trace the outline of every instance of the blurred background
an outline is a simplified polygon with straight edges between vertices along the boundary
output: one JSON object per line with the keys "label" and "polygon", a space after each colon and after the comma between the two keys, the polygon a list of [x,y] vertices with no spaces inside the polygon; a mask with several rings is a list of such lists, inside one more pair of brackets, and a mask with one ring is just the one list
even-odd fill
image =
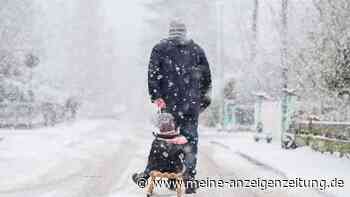
{"label": "blurred background", "polygon": [[[1,123],[2,127],[42,127],[81,118],[124,117],[141,121],[148,121],[150,114],[154,111],[147,93],[147,70],[150,51],[155,44],[167,36],[169,20],[175,17],[184,20],[188,26],[190,37],[203,46],[209,59],[213,77],[213,104],[202,116],[202,124],[226,130],[243,129],[254,130],[260,122],[280,136],[291,127],[293,121],[328,121],[328,123],[320,123],[321,127],[337,127],[330,125],[344,124],[350,119],[349,108],[350,68],[349,2],[345,0],[335,1],[324,1],[320,0],[300,1],[276,0],[270,1],[216,0],[182,0],[174,1],[164,0],[102,1],[88,0],[65,1],[61,0],[0,0],[0,87]],[[347,129],[342,138],[348,136]]]}
{"label": "blurred background", "polygon": [[209,61],[213,79],[212,104],[200,117],[199,177],[238,178],[264,178],[271,180],[302,178],[310,180],[335,181],[338,185],[327,185],[327,192],[321,184],[308,188],[275,188],[264,191],[253,188],[239,188],[217,191],[211,188],[200,191],[200,196],[349,196],[350,189],[348,185],[350,178],[350,0],[127,0],[0,0],[0,170],[0,196],[12,197],[25,196],[140,196],[144,194],[144,190],[137,190],[129,177],[137,170],[143,169],[148,155],[154,129],[149,121],[157,113],[148,96],[147,77],[148,63],[153,46],[168,36],[168,25],[171,19],[179,18],[186,23],[190,38],[204,48]]}

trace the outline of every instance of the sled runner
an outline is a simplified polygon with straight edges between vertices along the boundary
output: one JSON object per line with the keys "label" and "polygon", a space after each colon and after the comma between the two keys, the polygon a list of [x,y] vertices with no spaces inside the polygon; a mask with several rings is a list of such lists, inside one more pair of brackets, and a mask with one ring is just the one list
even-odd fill
{"label": "sled runner", "polygon": [[147,187],[146,186],[147,197],[149,197],[153,196],[154,189],[156,185],[155,184],[157,179],[168,179],[175,180],[176,186],[176,196],[178,197],[182,197],[183,195],[182,184],[183,182],[182,173],[166,173],[168,172],[163,173],[158,171],[152,171],[150,174],[150,176]]}

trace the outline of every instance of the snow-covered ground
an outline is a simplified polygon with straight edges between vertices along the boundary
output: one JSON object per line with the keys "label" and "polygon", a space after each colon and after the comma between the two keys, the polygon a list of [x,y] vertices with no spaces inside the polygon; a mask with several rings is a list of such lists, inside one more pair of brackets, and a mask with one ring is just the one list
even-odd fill
{"label": "snow-covered ground", "polygon": [[[152,128],[148,125],[131,123],[126,120],[84,120],[56,127],[31,130],[0,130],[0,178],[0,197],[20,197],[24,196],[47,197],[90,197],[109,196],[113,197],[126,196],[144,196],[144,191],[133,184],[130,178],[131,174],[144,168],[152,139]],[[294,177],[331,179],[336,178],[345,180],[345,188],[326,189],[334,196],[344,197],[349,195],[350,161],[346,159],[340,159],[333,156],[317,153],[307,148],[303,148],[295,150],[281,150],[277,144],[254,143],[251,133],[219,133],[215,130],[201,129],[198,166],[198,178],[255,178],[263,175],[272,178]],[[321,196],[318,192],[302,191],[296,194],[282,188],[267,192],[248,188],[220,190],[201,188],[198,195],[202,197],[211,196],[270,197],[288,197]],[[254,164],[255,160],[271,168]],[[246,159],[251,157],[254,161]]]}
{"label": "snow-covered ground", "polygon": [[264,165],[268,168],[270,168],[280,174],[291,179],[300,177],[306,179],[323,179],[330,180],[337,178],[345,181],[344,187],[340,188],[327,188],[326,193],[336,196],[343,197],[348,197],[350,194],[350,159],[340,158],[333,155],[319,153],[314,151],[308,147],[303,147],[292,150],[287,150],[281,149],[279,144],[275,142],[268,144],[264,142],[255,142],[253,139],[253,133],[242,132],[230,133],[219,133],[212,129],[207,129],[201,134],[208,137],[213,142],[228,148],[233,152],[241,155],[242,156]]}
{"label": "snow-covered ground", "polygon": [[[99,120],[85,120],[65,125],[63,125],[52,128],[47,128],[31,130],[0,130],[0,135],[3,139],[0,143],[0,172],[0,191],[9,191],[25,187],[29,184],[33,185],[47,181],[52,182],[68,176],[75,173],[81,169],[83,160],[93,156],[89,153],[100,143],[105,143],[97,138],[94,140],[92,131],[102,124]],[[120,137],[117,135],[110,135],[110,137]]]}

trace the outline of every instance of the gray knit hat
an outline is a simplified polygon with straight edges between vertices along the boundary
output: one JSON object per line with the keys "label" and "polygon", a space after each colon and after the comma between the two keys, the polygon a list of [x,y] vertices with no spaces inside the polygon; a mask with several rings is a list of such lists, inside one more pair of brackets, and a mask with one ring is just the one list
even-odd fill
{"label": "gray knit hat", "polygon": [[175,124],[175,120],[173,116],[169,113],[161,112],[158,117],[157,127],[159,128],[159,132],[154,133],[157,137],[166,138],[171,138],[175,137],[179,135],[179,131],[178,128],[176,128]]}
{"label": "gray knit hat", "polygon": [[177,19],[170,21],[169,30],[169,37],[179,37],[183,38],[186,37],[187,31],[185,23],[184,23],[181,21]]}

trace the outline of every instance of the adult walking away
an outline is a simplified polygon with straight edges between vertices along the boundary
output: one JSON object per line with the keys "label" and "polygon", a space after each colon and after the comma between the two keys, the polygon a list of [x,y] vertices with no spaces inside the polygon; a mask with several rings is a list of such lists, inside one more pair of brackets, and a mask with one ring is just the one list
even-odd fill
{"label": "adult walking away", "polygon": [[[171,140],[170,143],[177,144],[181,144],[184,154],[183,163],[185,168],[184,177],[185,181],[195,181],[198,146],[198,118],[200,113],[209,106],[210,102],[209,94],[211,89],[211,74],[209,66],[204,50],[197,44],[186,36],[187,32],[185,24],[177,20],[170,22],[169,37],[163,40],[154,47],[151,54],[148,73],[148,87],[152,102],[158,107],[173,115],[176,126],[180,131],[180,136]],[[134,181],[140,178],[148,178],[149,174],[152,169],[152,163],[154,155],[153,145],[147,166],[144,172],[138,174],[133,177]],[[194,184],[185,184],[186,188],[186,193],[195,193],[196,189]]]}

